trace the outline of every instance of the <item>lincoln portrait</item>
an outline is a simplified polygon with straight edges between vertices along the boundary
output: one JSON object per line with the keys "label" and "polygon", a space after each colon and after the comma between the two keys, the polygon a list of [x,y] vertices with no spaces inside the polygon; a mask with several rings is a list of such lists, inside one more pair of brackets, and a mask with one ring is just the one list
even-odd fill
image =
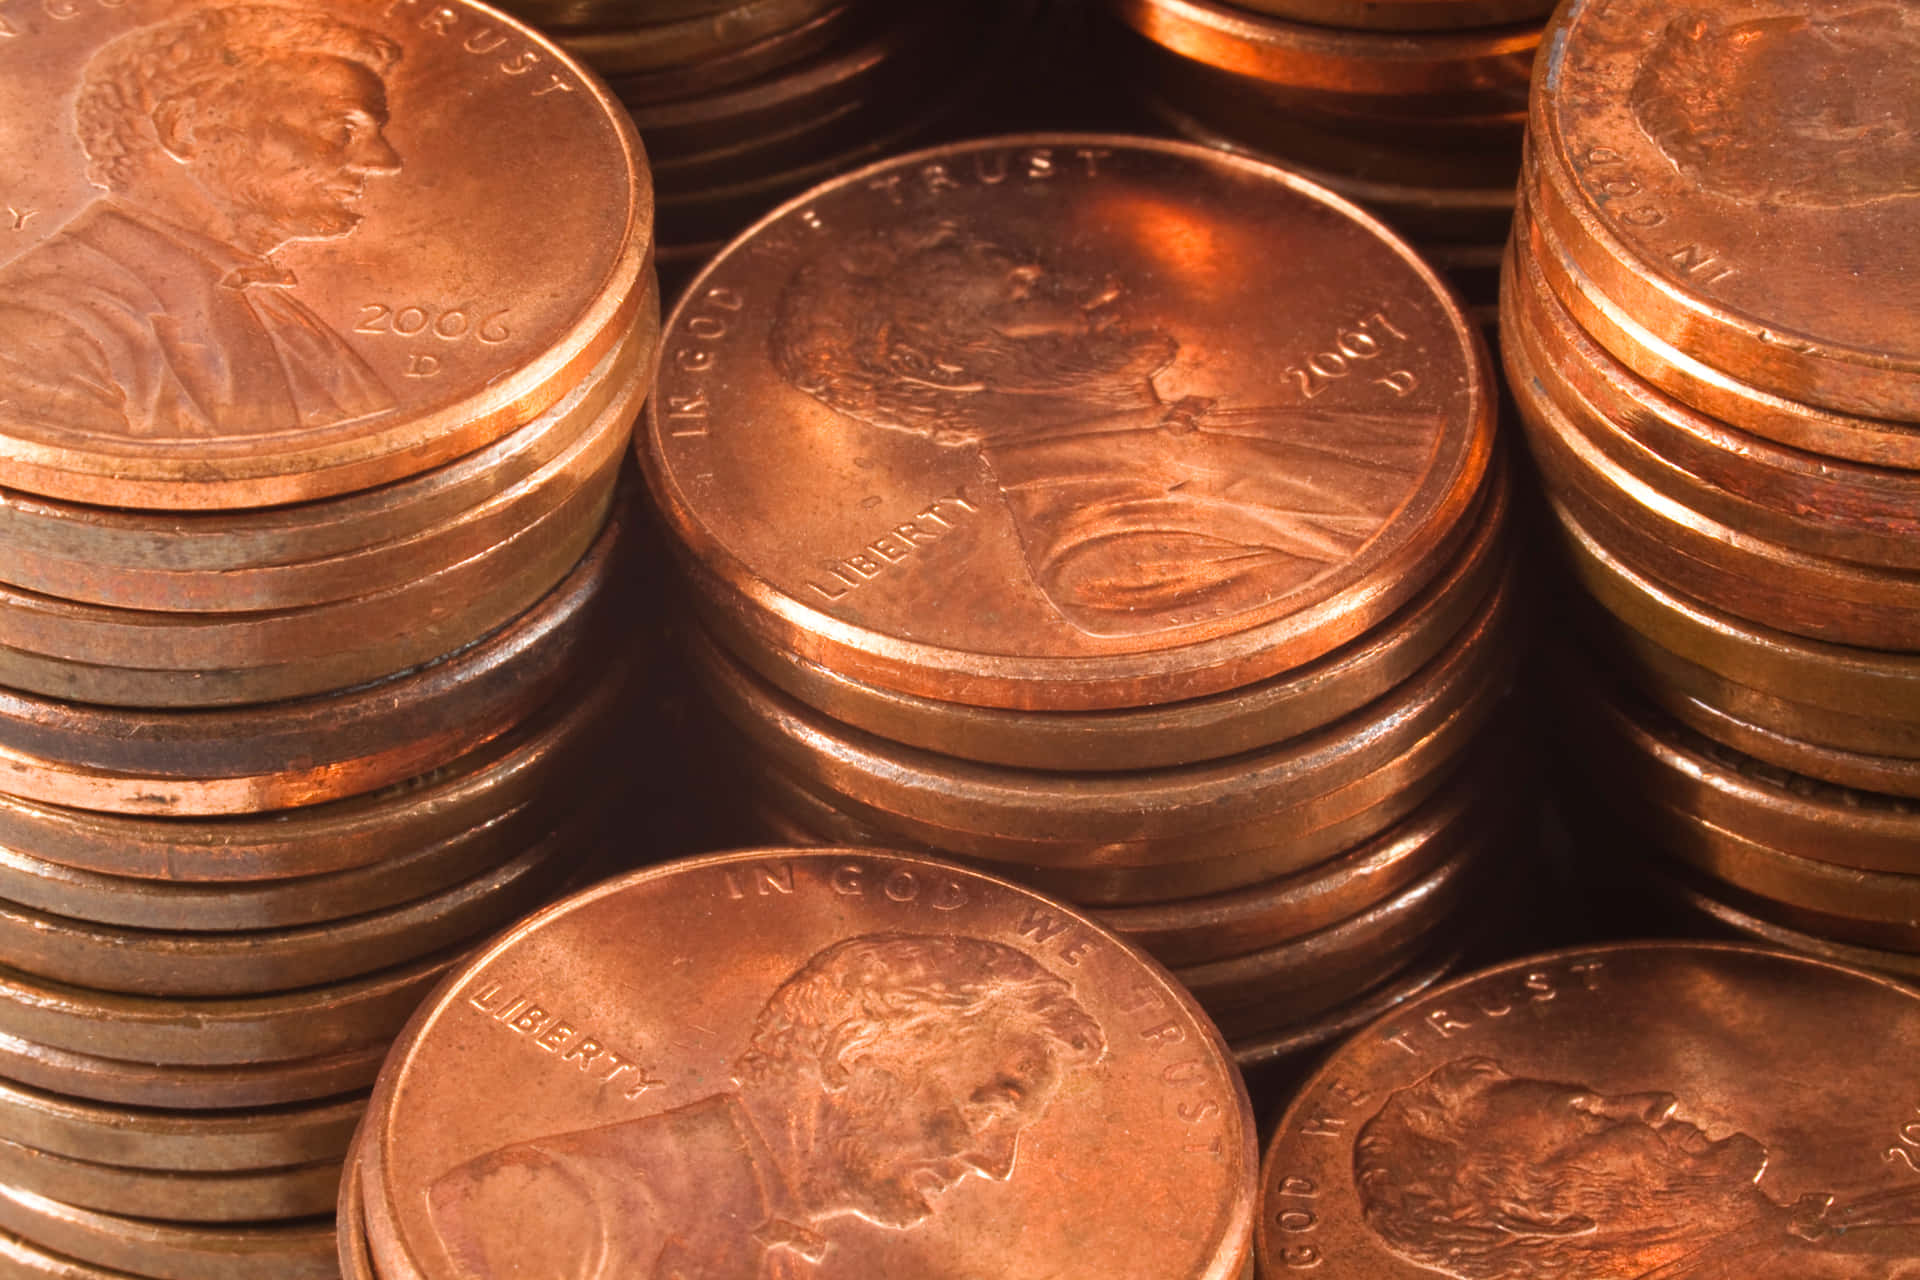
{"label": "lincoln portrait", "polygon": [[1818,1193],[1782,1204],[1762,1185],[1771,1154],[1761,1140],[1737,1130],[1716,1138],[1682,1115],[1682,1102],[1668,1093],[1608,1094],[1580,1084],[1515,1077],[1489,1058],[1468,1058],[1448,1064],[1393,1095],[1357,1135],[1354,1172],[1365,1221],[1393,1253],[1440,1276],[1464,1280],[1920,1280],[1920,1182],[1846,1196]]}
{"label": "lincoln portrait", "polygon": [[1126,319],[1124,280],[1062,270],[1032,249],[987,238],[951,221],[931,220],[851,239],[798,268],[780,298],[771,340],[773,362],[793,386],[866,428],[915,434],[940,447],[976,451],[997,482],[1034,583],[1061,618],[1091,636],[1126,637],[1215,622],[1268,604],[1353,557],[1406,499],[1433,450],[1439,424],[1431,414],[1226,405],[1206,397],[1163,398],[1155,382],[1179,354],[1179,341],[1165,328]]}
{"label": "lincoln portrait", "polygon": [[460,1164],[429,1186],[430,1217],[459,1280],[802,1280],[828,1259],[834,1247],[822,1224],[849,1216],[885,1230],[912,1230],[934,1217],[941,1195],[966,1178],[1005,1181],[1014,1175],[1021,1132],[1046,1110],[1067,1077],[1105,1055],[1105,1037],[1062,979],[1016,948],[978,938],[880,933],[847,939],[818,953],[781,983],[761,1009],[728,1088],[662,1113],[514,1144]]}
{"label": "lincoln portrait", "polygon": [[389,410],[395,401],[382,380],[328,322],[301,300],[299,282],[273,255],[291,242],[334,240],[354,232],[370,181],[399,171],[401,159],[384,135],[388,112],[385,78],[401,54],[392,40],[320,11],[264,5],[215,5],[128,32],[106,43],[84,66],[75,99],[74,126],[97,197],[43,242],[0,267],[0,418],[96,433],[165,439],[282,431],[346,421]]}

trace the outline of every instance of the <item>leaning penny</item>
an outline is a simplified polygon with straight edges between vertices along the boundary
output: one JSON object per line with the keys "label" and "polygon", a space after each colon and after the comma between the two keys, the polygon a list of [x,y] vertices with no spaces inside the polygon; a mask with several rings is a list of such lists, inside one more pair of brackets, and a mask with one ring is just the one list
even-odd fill
{"label": "leaning penny", "polygon": [[247,1223],[306,1217],[330,1210],[335,1198],[341,1165],[339,1158],[281,1169],[190,1173],[123,1168],[74,1160],[0,1140],[0,1179],[78,1208],[183,1223]]}
{"label": "leaning penny", "polygon": [[1162,768],[1224,757],[1312,732],[1357,710],[1411,678],[1485,607],[1491,593],[1507,593],[1507,557],[1503,550],[1509,489],[1504,477],[1490,487],[1488,504],[1476,517],[1474,536],[1451,565],[1393,616],[1341,648],[1302,667],[1248,687],[1162,706],[1066,713],[1017,711],[936,701],[867,684],[794,654],[768,649],[712,602],[696,599],[694,605],[732,657],[784,692],[841,722],[896,742],[986,763],[1040,769],[1105,770]]}
{"label": "leaning penny", "polygon": [[[1453,559],[1488,468],[1492,408],[1483,350],[1448,292],[1410,250],[1345,202],[1273,167],[1176,143],[1053,135],[953,145],[855,172],[768,216],[694,283],[667,328],[674,356],[649,407],[643,454],[651,486],[690,561],[744,610],[766,643],[870,683],[937,700],[1032,710],[1108,709],[1211,695],[1318,659],[1388,617]],[[920,344],[869,369],[859,335],[877,323]],[[1193,231],[1192,255],[1168,258],[1165,220],[1173,208]],[[983,333],[1014,332],[970,371],[955,361]],[[1295,247],[1283,280],[1250,270],[1278,242]]]}
{"label": "leaning penny", "polygon": [[1263,1275],[1305,1267],[1390,1280],[1497,1275],[1841,1275],[1892,1274],[1915,1256],[1914,1178],[1900,1154],[1914,1106],[1908,1062],[1920,1048],[1920,994],[1858,970],[1749,946],[1634,942],[1564,951],[1509,963],[1423,993],[1343,1045],[1312,1075],[1282,1117],[1263,1162],[1258,1252]]}
{"label": "leaning penny", "polygon": [[326,1099],[316,1103],[230,1112],[188,1112],[104,1106],[0,1081],[0,1137],[11,1143],[75,1159],[122,1167],[210,1172],[274,1168],[340,1157],[365,1107],[364,1094]]}
{"label": "leaning penny", "polygon": [[[396,1279],[574,1273],[589,1265],[637,1277],[685,1256],[712,1259],[730,1275],[786,1265],[789,1253],[867,1277],[917,1277],[956,1267],[976,1275],[1229,1278],[1241,1273],[1251,1212],[1252,1115],[1221,1040],[1177,982],[1088,919],[1008,882],[923,859],[863,850],[757,850],[686,861],[621,877],[548,908],[478,955],[413,1021],[381,1079],[361,1144],[368,1242],[379,1274]],[[1095,1202],[1057,1192],[1095,1174],[1123,1180],[1132,1194]],[[599,1185],[628,1198],[620,1214],[599,1212]],[[477,1088],[510,1105],[473,1107]],[[792,1129],[800,1114],[821,1116],[821,1128]]]}
{"label": "leaning penny", "polygon": [[160,1280],[338,1280],[332,1217],[263,1225],[174,1224],[138,1217],[114,1215],[68,1205],[18,1186],[0,1183],[0,1227],[34,1244],[81,1261]]}
{"label": "leaning penny", "polygon": [[[97,22],[40,24],[0,60],[6,80],[41,104],[76,104],[22,114],[9,142],[10,203],[31,213],[0,265],[1,482],[34,493],[97,505],[176,509],[255,507],[319,498],[415,474],[486,444],[531,419],[570,389],[631,326],[651,245],[652,198],[631,121],[596,81],[541,35],[485,6],[454,0],[423,26],[417,14],[308,2],[297,15],[160,0],[119,9]],[[262,157],[122,144],[166,128],[135,104],[178,100],[213,93],[236,137],[287,129],[309,109],[343,122],[325,150],[276,180]],[[538,235],[528,235],[524,191],[543,192]]]}
{"label": "leaning penny", "polygon": [[168,1109],[220,1111],[307,1103],[370,1087],[388,1048],[386,1041],[322,1056],[278,1062],[208,1066],[153,1064],[107,1058],[52,1048],[0,1032],[0,1068],[9,1080],[42,1090],[109,1104]]}
{"label": "leaning penny", "polygon": [[[1869,417],[1920,423],[1920,341],[1908,321],[1917,254],[1914,171],[1920,160],[1920,105],[1912,91],[1911,67],[1920,50],[1920,23],[1907,6],[1861,9],[1827,19],[1785,2],[1732,13],[1675,9],[1661,0],[1573,1],[1556,16],[1552,58],[1543,62],[1532,100],[1533,210],[1600,290],[1654,333],[1700,361],[1781,396]],[[1751,234],[1762,218],[1769,234]]]}

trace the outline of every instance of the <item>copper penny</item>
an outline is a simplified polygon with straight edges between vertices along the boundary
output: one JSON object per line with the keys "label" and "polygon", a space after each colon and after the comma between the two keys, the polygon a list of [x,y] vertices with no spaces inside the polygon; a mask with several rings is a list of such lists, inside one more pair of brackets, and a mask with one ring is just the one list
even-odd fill
{"label": "copper penny", "polygon": [[[931,698],[1025,709],[1092,709],[1185,699],[1232,689],[1317,658],[1388,617],[1452,559],[1488,468],[1491,412],[1483,350],[1437,279],[1373,220],[1278,169],[1182,145],[1086,136],[1046,136],[964,144],[890,161],[842,179],[773,214],[702,274],[668,323],[666,371],[648,411],[644,457],[653,489],[689,554],[747,608],[768,643],[868,682]],[[862,367],[856,335],[888,315],[915,328],[917,373]],[[1246,267],[1276,242],[1297,246],[1283,286]],[[968,373],[945,344],[986,342],[993,351]],[[1308,470],[1314,486],[1257,484]],[[1165,239],[1171,208],[1193,233]]]}
{"label": "copper penny", "polygon": [[1330,1274],[1381,1278],[1519,1276],[1901,1276],[1920,1252],[1914,1209],[1920,1188],[1904,1155],[1916,1104],[1906,1060],[1920,1049],[1920,995],[1857,970],[1750,947],[1643,942],[1565,951],[1508,963],[1422,994],[1334,1052],[1289,1106],[1265,1155],[1258,1248],[1263,1275],[1317,1262]]}
{"label": "copper penny", "polygon": [[1580,433],[1611,462],[1651,487],[1722,524],[1808,554],[1909,569],[1920,566],[1920,473],[1858,464],[1780,446],[1695,411],[1633,374],[1586,334],[1553,295],[1539,271],[1525,237],[1514,238],[1509,268],[1514,284],[1502,294],[1508,364],[1520,382],[1537,377],[1540,389],[1521,388],[1527,399],[1557,402]]}
{"label": "copper penny", "polygon": [[110,1107],[0,1081],[0,1136],[12,1143],[71,1158],[122,1167],[207,1172],[275,1168],[341,1157],[366,1105],[361,1093],[302,1105],[228,1112],[192,1112]]}
{"label": "copper penny", "polygon": [[865,683],[793,654],[768,649],[748,630],[701,596],[693,602],[731,657],[794,698],[846,724],[899,743],[991,764],[1077,771],[1162,768],[1224,757],[1319,730],[1409,680],[1486,605],[1491,593],[1506,593],[1508,484],[1501,474],[1475,520],[1473,537],[1449,566],[1388,620],[1326,656],[1265,681],[1213,696],[1157,706],[1093,712],[1027,712],[936,701]]}
{"label": "copper penny", "polygon": [[1445,939],[1435,949],[1380,985],[1319,1016],[1281,1028],[1236,1039],[1232,1044],[1235,1060],[1256,1096],[1261,1080],[1303,1061],[1309,1054],[1346,1037],[1452,975],[1461,965],[1464,950],[1455,939]]}
{"label": "copper penny", "polygon": [[[618,26],[559,33],[555,38],[564,49],[605,76],[667,70],[739,52],[763,40],[795,30],[842,4],[845,0],[747,0],[716,18],[703,15],[666,21],[651,13],[630,16]],[[632,16],[645,16],[649,21],[633,23]]]}
{"label": "copper penny", "polygon": [[[68,501],[167,509],[252,507],[323,497],[413,474],[491,442],[558,400],[630,328],[651,243],[651,193],[629,118],[592,78],[537,32],[476,3],[366,11],[312,3],[288,14],[168,0],[136,0],[84,24],[39,14],[6,47],[13,207],[26,214],[0,268],[1,483]],[[524,191],[543,192],[538,219],[528,220]]]}
{"label": "copper penny", "polygon": [[[624,104],[646,105],[697,96],[755,80],[821,55],[865,25],[875,6],[844,0],[839,0],[800,24],[767,35],[726,52],[637,73],[617,73],[610,67],[596,67]],[[564,47],[570,38],[567,32],[554,33]],[[658,181],[657,157],[649,156],[654,169]]]}
{"label": "copper penny", "polygon": [[46,1091],[113,1105],[216,1112],[307,1103],[370,1087],[387,1052],[387,1040],[314,1058],[261,1063],[197,1066],[190,1064],[157,1065],[60,1050],[0,1033],[0,1066],[11,1081]]}
{"label": "copper penny", "polygon": [[168,1066],[232,1066],[332,1056],[391,1038],[424,996],[465,954],[464,945],[366,976],[294,992],[221,999],[169,999],[98,992],[40,979],[10,968],[0,968],[0,1032],[58,1049]]}
{"label": "copper penny", "polygon": [[[503,9],[542,27],[599,26],[631,23],[635,15],[631,0],[511,0]],[[723,21],[733,12],[751,4],[753,0],[648,0],[646,15],[653,22],[668,23],[690,18],[717,18]]]}
{"label": "copper penny", "polygon": [[[1920,339],[1910,323],[1920,215],[1920,93],[1910,72],[1920,48],[1920,16],[1897,4],[1816,16],[1802,3],[1774,0],[1727,13],[1683,10],[1652,0],[1605,4],[1574,0],[1556,16],[1553,58],[1545,63],[1533,97],[1534,210],[1602,291],[1652,331],[1702,362],[1782,396],[1870,417],[1920,422]],[[1752,235],[1758,218],[1768,234]]]}
{"label": "copper penny", "polygon": [[1920,799],[1920,759],[1863,753],[1809,742],[1781,731],[1776,722],[1754,723],[1710,701],[1676,690],[1645,690],[1649,698],[1674,718],[1703,736],[1776,767],[1853,789]]}
{"label": "copper penny", "polygon": [[1296,21],[1334,27],[1425,32],[1496,25],[1544,19],[1554,6],[1549,0],[1238,0],[1240,8]]}
{"label": "copper penny", "polygon": [[0,1178],[77,1208],[185,1223],[243,1223],[312,1216],[332,1209],[341,1168],[340,1159],[275,1169],[207,1173],[131,1169],[74,1160],[0,1140]]}
{"label": "copper penny", "polygon": [[1637,874],[1693,919],[1739,938],[1849,966],[1892,974],[1911,985],[1920,978],[1920,954],[1852,945],[1807,933],[1765,918],[1699,888],[1689,877],[1663,873],[1651,867],[1640,867]]}
{"label": "copper penny", "polygon": [[338,1258],[342,1280],[379,1280],[367,1247],[363,1193],[360,1173],[359,1136],[357,1132],[342,1172],[336,1211],[338,1238]]}
{"label": "copper penny", "polygon": [[180,1224],[109,1214],[68,1205],[15,1185],[0,1183],[0,1227],[47,1249],[99,1266],[123,1269],[156,1280],[337,1280],[332,1217],[263,1225]]}
{"label": "copper penny", "polygon": [[[534,917],[477,957],[411,1024],[376,1092],[361,1156],[368,1239],[379,1274],[397,1279],[543,1273],[643,1275],[679,1258],[726,1276],[785,1266],[787,1252],[812,1259],[817,1276],[920,1277],[955,1267],[980,1275],[1231,1277],[1241,1273],[1251,1218],[1253,1118],[1222,1041],[1176,982],[1088,919],[1007,882],[927,860],[870,851],[756,850],[683,862],[610,881]],[[1059,1196],[1060,1185],[1101,1186],[1105,1178],[1128,1193],[1095,1199]],[[513,1105],[473,1108],[476,1087]]]}
{"label": "copper penny", "polygon": [[0,1271],[13,1280],[142,1280],[125,1271],[103,1268],[52,1254],[8,1232],[0,1231]]}
{"label": "copper penny", "polygon": [[[1920,429],[1913,424],[1838,412],[1764,390],[1700,360],[1651,331],[1638,316],[1602,295],[1598,285],[1570,258],[1550,227],[1531,218],[1522,220],[1530,259],[1554,294],[1589,334],[1627,367],[1692,408],[1767,439],[1793,447],[1877,466],[1920,469]],[[1522,185],[1531,190],[1537,185],[1530,177]]]}

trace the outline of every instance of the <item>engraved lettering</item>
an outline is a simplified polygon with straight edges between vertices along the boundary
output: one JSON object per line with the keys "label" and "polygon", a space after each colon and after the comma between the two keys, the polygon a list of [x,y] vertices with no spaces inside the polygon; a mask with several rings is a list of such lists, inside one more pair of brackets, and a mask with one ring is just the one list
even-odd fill
{"label": "engraved lettering", "polygon": [[1169,1065],[1163,1069],[1161,1074],[1164,1082],[1171,1084],[1187,1084],[1204,1082],[1207,1078],[1207,1072],[1203,1063],[1197,1059],[1188,1059]]}
{"label": "engraved lettering", "polygon": [[546,96],[558,92],[572,93],[576,91],[574,84],[557,73],[549,73],[547,83],[533,90],[531,96],[538,97]]}
{"label": "engraved lettering", "polygon": [[686,373],[701,373],[711,369],[715,359],[711,351],[693,348],[678,348],[675,353],[674,359],[676,367]]}
{"label": "engraved lettering", "polygon": [[1099,163],[1110,156],[1112,152],[1106,148],[1075,148],[1074,156],[1081,161],[1087,177],[1096,178],[1100,175]]}
{"label": "engraved lettering", "polygon": [[[1284,375],[1296,383],[1303,398],[1312,400],[1327,391],[1332,383],[1353,374],[1356,365],[1376,359],[1392,344],[1406,342],[1406,335],[1389,321],[1383,311],[1377,311],[1365,319],[1335,330],[1329,349],[1312,353],[1285,369]],[[1374,382],[1402,394],[1385,379],[1375,378]],[[1399,375],[1389,373],[1388,380]]]}
{"label": "engraved lettering", "polygon": [[974,155],[975,178],[983,185],[994,186],[1004,183],[1009,174],[1009,157],[1004,153],[991,153],[981,152]]}
{"label": "engraved lettering", "polygon": [[415,379],[423,379],[437,376],[443,369],[442,361],[436,356],[423,353],[410,353],[404,376]]}
{"label": "engraved lettering", "polygon": [[[35,209],[19,209],[9,205],[5,209],[11,231],[24,231],[28,222],[40,213]],[[0,35],[8,35],[16,33],[5,29],[4,17],[0,17]]]}
{"label": "engraved lettering", "polygon": [[907,557],[912,551],[911,545],[904,545],[887,535],[868,544],[868,549],[890,562],[897,562]]}
{"label": "engraved lettering", "polygon": [[1599,976],[1604,967],[1604,962],[1596,961],[1589,961],[1572,964],[1569,969],[1581,979],[1582,985],[1589,991],[1599,990]]}
{"label": "engraved lettering", "polygon": [[1286,1210],[1276,1215],[1275,1220],[1280,1229],[1293,1233],[1301,1233],[1310,1231],[1317,1225],[1318,1219],[1313,1213],[1303,1210]]}
{"label": "engraved lettering", "polygon": [[590,1070],[592,1062],[600,1056],[604,1050],[604,1046],[589,1036],[583,1036],[560,1059],[563,1063],[577,1061],[583,1071]]}
{"label": "engraved lettering", "polygon": [[1341,1137],[1350,1122],[1343,1118],[1319,1113],[1309,1118],[1303,1123],[1301,1132],[1307,1136],[1322,1137]]}
{"label": "engraved lettering", "polygon": [[1291,1270],[1303,1270],[1315,1268],[1322,1264],[1323,1259],[1316,1249],[1310,1245],[1280,1250],[1279,1257],[1282,1265]]}
{"label": "engraved lettering", "polygon": [[940,535],[929,531],[910,521],[895,526],[892,532],[914,546],[922,545],[937,541]]}
{"label": "engraved lettering", "polygon": [[484,29],[468,36],[462,43],[462,49],[471,54],[482,55],[494,52],[506,44],[508,39],[507,34],[491,29]]}
{"label": "engraved lettering", "polygon": [[1301,1198],[1317,1198],[1319,1194],[1318,1185],[1309,1179],[1295,1175],[1287,1175],[1282,1177],[1276,1186],[1276,1193],[1280,1195]]}
{"label": "engraved lettering", "polygon": [[884,566],[862,553],[857,553],[846,558],[845,563],[863,577],[870,579],[879,575],[883,570]]}
{"label": "engraved lettering", "polygon": [[508,1024],[513,1030],[528,1034],[545,1025],[551,1016],[547,1010],[537,1005],[531,1005]]}
{"label": "engraved lettering", "polygon": [[921,171],[922,181],[929,193],[937,194],[941,191],[960,189],[961,185],[952,175],[945,164],[933,163],[923,167]]}
{"label": "engraved lettering", "polygon": [[1175,1105],[1175,1111],[1179,1118],[1188,1123],[1199,1124],[1223,1116],[1225,1111],[1219,1104],[1211,1102],[1191,1103],[1182,1101]]}
{"label": "engraved lettering", "polygon": [[1444,1037],[1449,1037],[1456,1032],[1470,1029],[1471,1024],[1457,1018],[1444,1009],[1435,1009],[1426,1014],[1426,1021],[1430,1027]]}
{"label": "engraved lettering", "polygon": [[728,331],[725,322],[717,317],[708,315],[696,315],[687,322],[687,329],[693,336],[706,340],[716,340],[725,336]]}
{"label": "engraved lettering", "polygon": [[807,585],[823,599],[831,602],[845,597],[848,593],[848,588],[837,586],[824,586],[816,580],[809,580]]}
{"label": "engraved lettering", "polygon": [[[1903,1165],[1908,1171],[1920,1174],[1920,1118],[1904,1124],[1897,1132],[1895,1145],[1883,1152],[1883,1159],[1889,1162]],[[1916,1108],[1915,1114],[1920,1117],[1920,1108]]]}
{"label": "engraved lettering", "polygon": [[869,188],[884,193],[892,204],[899,205],[904,204],[904,195],[901,190],[903,178],[896,174],[889,174],[869,182]]}
{"label": "engraved lettering", "polygon": [[1077,966],[1094,945],[1092,939],[1084,935],[1078,935],[1062,943],[1055,954],[1066,963]]}
{"label": "engraved lettering", "polygon": [[451,8],[443,7],[433,11],[420,21],[421,28],[436,34],[447,35],[459,23],[459,14]]}
{"label": "engraved lettering", "polygon": [[1396,395],[1404,397],[1418,387],[1418,380],[1410,371],[1400,370],[1374,380],[1376,384],[1385,387]]}
{"label": "engraved lettering", "polygon": [[919,888],[918,878],[910,871],[903,868],[890,873],[883,883],[882,889],[885,896],[896,902],[903,903],[912,901],[918,896]]}
{"label": "engraved lettering", "polygon": [[1185,1039],[1185,1031],[1178,1022],[1170,1021],[1144,1030],[1140,1033],[1141,1038],[1151,1043],[1176,1043]]}
{"label": "engraved lettering", "polygon": [[1025,158],[1026,175],[1029,179],[1042,180],[1053,178],[1057,172],[1051,148],[1036,148],[1026,153]]}
{"label": "engraved lettering", "polygon": [[1705,284],[1716,284],[1737,274],[1737,268],[1725,263],[1714,253],[1702,249],[1696,244],[1688,244],[1670,252],[1668,258],[1684,274]]}
{"label": "engraved lettering", "polygon": [[739,311],[745,306],[746,297],[736,289],[716,286],[708,289],[704,297],[705,301],[724,310]]}
{"label": "engraved lettering", "polygon": [[829,885],[836,892],[846,896],[859,896],[864,893],[863,878],[863,869],[859,864],[845,863],[835,867],[829,876]]}
{"label": "engraved lettering", "polygon": [[1055,916],[1036,906],[1028,906],[1017,932],[1043,944],[1072,927],[1072,922]]}
{"label": "engraved lettering", "polygon": [[1411,1056],[1419,1056],[1419,1052],[1409,1041],[1408,1032],[1394,1032],[1382,1035],[1383,1041],[1394,1045]]}
{"label": "engraved lettering", "polygon": [[468,996],[469,1003],[476,1009],[490,1014],[496,1010],[504,990],[498,983],[488,984],[485,989]]}
{"label": "engraved lettering", "polygon": [[554,1024],[535,1038],[535,1044],[549,1052],[558,1052],[559,1048],[576,1034],[576,1029],[563,1021],[556,1020]]}
{"label": "engraved lettering", "polygon": [[525,50],[514,57],[499,64],[499,69],[504,73],[511,76],[519,76],[531,72],[540,60],[540,55],[532,50]]}

